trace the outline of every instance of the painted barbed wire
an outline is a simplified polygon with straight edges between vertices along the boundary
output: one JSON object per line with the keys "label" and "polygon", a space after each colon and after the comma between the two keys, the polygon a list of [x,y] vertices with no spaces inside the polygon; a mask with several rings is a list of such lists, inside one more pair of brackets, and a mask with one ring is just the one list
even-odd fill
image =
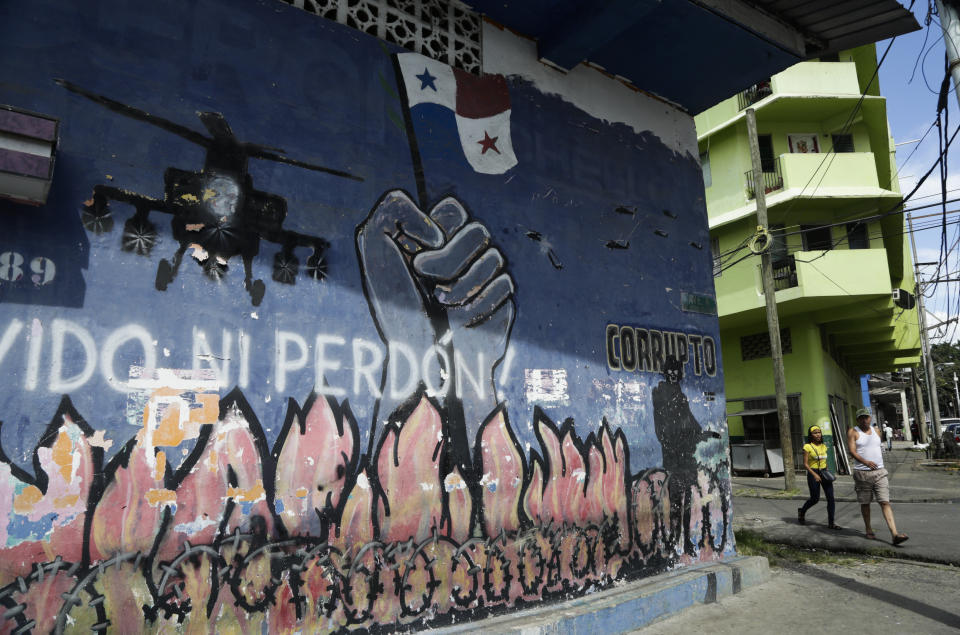
{"label": "painted barbed wire", "polygon": [[169,465],[146,416],[143,429],[103,467],[101,448],[91,444],[96,434],[65,398],[34,451],[34,476],[1,456],[0,467],[13,485],[1,491],[4,527],[25,517],[47,531],[0,551],[0,604],[6,607],[4,630],[45,632],[75,629],[138,631],[189,622],[191,630],[270,628],[270,632],[335,631],[374,625],[389,629],[412,623],[439,624],[467,610],[478,616],[546,598],[566,598],[690,560],[682,541],[693,540],[700,560],[718,558],[729,548],[729,491],[721,485],[726,466],[722,460],[702,472],[681,505],[690,505],[690,528],[677,527],[677,501],[670,501],[667,472],[653,468],[631,477],[626,437],[605,423],[581,440],[571,419],[558,426],[537,409],[533,425],[541,448],[524,457],[504,409],[499,408],[481,425],[474,453],[476,497],[458,467],[443,471],[442,409],[421,391],[410,400],[410,407],[386,427],[383,440],[369,462],[358,458],[359,429],[347,405],[313,394],[302,408],[291,399],[282,432],[271,452],[255,414],[237,389],[221,400],[217,421],[201,426],[192,450],[175,470]]}

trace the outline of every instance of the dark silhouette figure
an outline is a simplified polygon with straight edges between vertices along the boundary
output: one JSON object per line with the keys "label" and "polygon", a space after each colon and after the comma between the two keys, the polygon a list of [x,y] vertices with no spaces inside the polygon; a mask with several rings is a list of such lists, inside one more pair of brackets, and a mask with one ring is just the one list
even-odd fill
{"label": "dark silhouette figure", "polygon": [[695,457],[696,448],[699,443],[710,438],[720,438],[718,433],[704,431],[691,412],[688,400],[682,390],[683,367],[680,361],[670,355],[665,361],[663,367],[664,379],[652,391],[655,433],[661,444],[664,470],[669,474],[668,489],[670,497],[672,536],[682,536],[685,551],[692,554],[693,547],[689,538],[690,512],[689,495],[691,486],[697,483],[698,463]]}

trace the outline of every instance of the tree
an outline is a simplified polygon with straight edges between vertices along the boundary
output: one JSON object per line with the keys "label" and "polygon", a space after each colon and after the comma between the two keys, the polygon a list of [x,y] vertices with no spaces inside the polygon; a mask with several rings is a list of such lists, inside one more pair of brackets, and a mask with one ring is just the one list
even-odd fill
{"label": "tree", "polygon": [[[941,417],[960,417],[960,404],[956,404],[953,376],[954,371],[960,375],[960,344],[941,343],[931,346],[931,357],[936,370],[936,384],[938,401]],[[925,369],[921,368],[919,376],[925,403],[929,402],[927,391],[926,376]]]}

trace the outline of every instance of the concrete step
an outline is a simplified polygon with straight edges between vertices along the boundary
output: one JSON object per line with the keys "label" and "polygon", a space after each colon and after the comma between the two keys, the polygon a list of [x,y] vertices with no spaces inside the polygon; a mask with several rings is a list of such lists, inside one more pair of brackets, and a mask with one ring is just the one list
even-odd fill
{"label": "concrete step", "polygon": [[536,608],[482,620],[426,631],[442,635],[472,632],[499,633],[520,633],[524,635],[609,634],[624,633],[647,625],[696,605],[713,603],[725,597],[740,593],[743,589],[762,584],[771,578],[767,558],[736,556],[721,562],[687,566],[675,571],[620,585],[614,588],[561,603],[547,603]]}

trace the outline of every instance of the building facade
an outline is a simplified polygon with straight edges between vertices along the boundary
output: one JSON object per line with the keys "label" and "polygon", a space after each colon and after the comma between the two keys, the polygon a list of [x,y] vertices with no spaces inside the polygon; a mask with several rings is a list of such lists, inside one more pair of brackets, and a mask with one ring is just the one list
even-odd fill
{"label": "building facade", "polygon": [[[770,347],[758,260],[749,247],[757,228],[754,188],[764,187],[773,241],[771,251],[792,430],[794,465],[802,465],[801,448],[810,425],[822,426],[830,451],[830,464],[837,466],[837,448],[861,403],[859,375],[913,365],[919,362],[920,343],[917,314],[913,307],[914,278],[904,215],[898,211],[901,199],[885,105],[875,76],[877,64],[874,44],[795,65],[696,116],[699,150],[703,164],[720,322],[727,410],[736,465],[737,444],[766,443],[766,449],[779,448]],[[756,111],[762,174],[753,174],[745,118],[747,107]]]}
{"label": "building facade", "polygon": [[[733,17],[695,3],[554,3],[550,11],[518,2],[508,28],[479,14],[506,11],[504,3],[373,0],[82,2],[12,0],[0,7],[0,174],[49,182],[0,199],[0,421],[0,601],[5,632],[384,632],[475,621],[490,615],[573,598],[684,566],[734,555],[722,370],[706,208],[692,110],[809,55],[800,30],[740,2]],[[729,68],[701,86],[679,70],[701,65],[677,31],[697,30],[730,48]],[[653,68],[637,50],[681,49],[675,66]],[[518,36],[549,23],[554,35]]]}

